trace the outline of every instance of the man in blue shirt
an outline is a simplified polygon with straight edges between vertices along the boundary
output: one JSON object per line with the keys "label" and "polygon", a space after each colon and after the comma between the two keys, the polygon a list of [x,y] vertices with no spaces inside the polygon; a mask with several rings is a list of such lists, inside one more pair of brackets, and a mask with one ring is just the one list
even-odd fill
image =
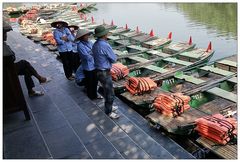
{"label": "man in blue shirt", "polygon": [[81,66],[83,69],[83,70],[85,77],[85,87],[87,92],[87,96],[91,99],[93,99],[102,98],[99,96],[98,98],[97,91],[97,85],[98,81],[97,81],[94,63],[94,59],[92,55],[92,48],[93,44],[92,42],[88,40],[90,35],[93,34],[89,31],[84,29],[79,29],[76,36],[76,41],[79,41],[77,45],[78,52],[80,56],[82,62]]}
{"label": "man in blue shirt", "polygon": [[72,74],[73,70],[72,63],[72,43],[74,40],[74,38],[71,33],[67,27],[68,25],[66,22],[62,21],[56,21],[52,23],[51,22],[51,26],[57,29],[54,30],[54,39],[56,40],[58,49],[63,65],[64,71],[66,78],[70,80],[74,80],[74,76]]}
{"label": "man in blue shirt", "polygon": [[111,66],[112,68],[112,63],[116,62],[117,58],[116,54],[113,51],[111,47],[107,41],[108,32],[110,31],[106,30],[104,26],[100,26],[95,29],[95,37],[97,37],[97,41],[94,44],[92,50],[95,63],[95,65],[97,73],[97,78],[101,83],[104,91],[105,105],[105,113],[110,117],[113,119],[119,118],[119,115],[115,112],[117,108],[114,105],[113,107],[114,95],[112,79],[110,72]]}

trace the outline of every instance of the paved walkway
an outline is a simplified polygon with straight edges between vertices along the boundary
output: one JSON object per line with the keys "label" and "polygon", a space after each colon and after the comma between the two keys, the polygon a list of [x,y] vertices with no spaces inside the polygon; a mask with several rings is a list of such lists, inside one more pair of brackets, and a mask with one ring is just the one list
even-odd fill
{"label": "paved walkway", "polygon": [[27,159],[29,158],[54,159],[58,158],[83,159],[177,159],[188,159],[194,157],[168,137],[151,128],[145,119],[117,98],[115,104],[119,106],[119,111],[121,118],[117,120],[111,120],[103,111],[103,100],[92,101],[88,99],[81,88],[77,87],[73,81],[68,81],[64,76],[61,63],[56,60],[56,55],[49,51],[44,47],[26,38],[17,32],[13,31],[8,34],[8,43],[16,54],[17,60],[24,59],[30,61],[40,74],[51,77],[52,81],[43,85],[39,85],[36,79],[36,89],[45,91],[45,95],[41,97],[29,98],[27,95],[26,87],[22,76],[20,80],[31,116],[31,120],[26,122],[22,112],[9,115],[4,119],[4,148],[4,158],[14,159],[19,158]]}

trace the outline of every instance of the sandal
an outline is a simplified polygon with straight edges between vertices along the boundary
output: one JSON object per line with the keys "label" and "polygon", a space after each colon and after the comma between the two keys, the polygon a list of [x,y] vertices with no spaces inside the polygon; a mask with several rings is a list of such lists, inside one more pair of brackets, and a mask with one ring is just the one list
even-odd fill
{"label": "sandal", "polygon": [[44,94],[44,92],[40,91],[34,91],[34,93],[29,93],[29,97],[39,96],[43,96]]}
{"label": "sandal", "polygon": [[70,78],[66,78],[71,81],[75,79],[75,77],[73,76],[68,77]]}
{"label": "sandal", "polygon": [[97,95],[97,98],[95,99],[102,99],[104,98],[100,95]]}
{"label": "sandal", "polygon": [[109,115],[110,118],[113,119],[118,119],[120,116],[117,114],[113,112],[112,111]]}
{"label": "sandal", "polygon": [[40,84],[44,84],[50,82],[52,79],[48,77],[46,77],[46,80],[44,82],[40,81]]}
{"label": "sandal", "polygon": [[112,106],[112,110],[113,112],[118,110],[118,106]]}

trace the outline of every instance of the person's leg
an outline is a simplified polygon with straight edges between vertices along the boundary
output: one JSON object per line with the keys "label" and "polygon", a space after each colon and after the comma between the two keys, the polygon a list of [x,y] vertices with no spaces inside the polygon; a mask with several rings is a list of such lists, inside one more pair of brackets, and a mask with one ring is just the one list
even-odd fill
{"label": "person's leg", "polygon": [[94,85],[96,81],[97,80],[93,78],[94,76],[94,71],[88,71],[84,70],[85,80],[85,87],[87,91],[87,95],[90,99],[94,99],[98,97],[97,96],[95,85]]}
{"label": "person's leg", "polygon": [[80,65],[80,57],[78,53],[74,53],[73,51],[73,58],[72,56],[73,62],[73,70],[75,74],[77,70]]}
{"label": "person's leg", "polygon": [[91,98],[93,99],[97,99],[98,95],[97,94],[97,85],[98,81],[96,76],[96,72],[94,69],[92,72],[91,70],[90,76],[91,80],[90,78],[90,90]]}
{"label": "person's leg", "polygon": [[31,94],[35,92],[33,89],[33,87],[35,87],[33,80],[31,76],[31,74],[27,73],[25,73],[24,78],[28,91],[29,94]]}
{"label": "person's leg", "polygon": [[24,60],[23,60],[25,63],[25,70],[29,72],[28,73],[34,76],[38,79],[40,83],[43,83],[47,81],[47,78],[42,76],[39,74],[38,73],[34,68],[28,61]]}
{"label": "person's leg", "polygon": [[98,79],[101,83],[103,88],[105,101],[105,112],[108,116],[112,111],[112,107],[114,99],[114,94],[112,81],[111,77],[110,72],[104,71],[98,71],[97,73],[97,77]]}
{"label": "person's leg", "polygon": [[34,82],[31,76],[33,75],[36,76],[34,75],[39,75],[36,71],[31,65],[30,63],[25,60],[21,60],[21,61],[15,63],[15,64],[17,75],[24,75],[24,78],[26,86],[28,90],[28,94],[31,95],[36,93],[37,92],[33,90],[33,87],[35,87]]}
{"label": "person's leg", "polygon": [[67,55],[68,65],[69,75],[71,75],[71,77],[74,71],[74,56],[72,51],[70,51],[70,53],[69,51]]}
{"label": "person's leg", "polygon": [[72,76],[72,72],[70,72],[69,63],[70,65],[69,60],[69,55],[68,54],[70,53],[66,52],[59,52],[62,62],[65,75],[67,79]]}

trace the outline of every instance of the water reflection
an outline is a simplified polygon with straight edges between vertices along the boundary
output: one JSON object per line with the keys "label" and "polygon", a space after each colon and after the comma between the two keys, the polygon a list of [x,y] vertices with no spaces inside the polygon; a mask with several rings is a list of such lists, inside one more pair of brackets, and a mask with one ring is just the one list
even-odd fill
{"label": "water reflection", "polygon": [[[152,28],[156,36],[166,37],[169,32],[173,32],[173,41],[187,41],[190,35],[193,37],[193,42],[197,44],[197,47],[206,48],[209,41],[212,41],[213,47],[216,52],[212,58],[213,60],[237,53],[237,3],[97,3],[98,11],[91,13],[89,16],[93,15],[96,21],[102,23],[103,19],[109,24],[114,19],[114,23],[119,26],[124,26],[127,22],[129,28],[134,29],[138,26],[141,31],[149,33]],[[21,4],[6,4],[2,3],[4,7],[11,5],[17,7]],[[31,3],[21,3],[27,6]]]}
{"label": "water reflection", "polygon": [[205,3],[98,3],[96,8],[100,9],[92,14],[101,22],[104,18],[106,23],[110,23],[112,19],[117,26],[124,26],[127,22],[129,27],[134,29],[139,25],[140,30],[147,33],[153,28],[155,35],[162,37],[166,37],[168,32],[173,32],[173,41],[187,41],[190,35],[193,37],[193,42],[197,44],[197,47],[206,48],[209,41],[212,41],[213,47],[216,52],[212,58],[213,60],[234,54],[237,54],[237,3],[211,3],[213,4]]}
{"label": "water reflection", "polygon": [[237,3],[207,3],[183,3],[181,4],[176,4],[177,9],[183,12],[189,20],[191,22],[188,22],[194,26],[195,26],[199,24],[201,25],[205,25],[210,29],[216,29],[220,37],[221,36],[232,37],[233,39],[237,39]]}

